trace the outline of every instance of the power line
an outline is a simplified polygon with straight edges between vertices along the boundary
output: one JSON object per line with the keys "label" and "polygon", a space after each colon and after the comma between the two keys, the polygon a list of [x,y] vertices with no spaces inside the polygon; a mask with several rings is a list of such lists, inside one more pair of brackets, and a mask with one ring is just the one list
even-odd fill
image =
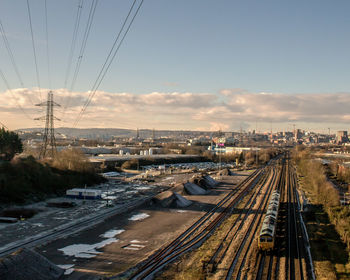
{"label": "power line", "polygon": [[70,72],[72,61],[73,56],[76,44],[77,36],[80,23],[81,15],[83,7],[83,0],[79,0],[78,5],[73,32],[72,40],[69,54],[68,59],[67,67],[65,76],[64,87],[65,88],[67,87],[68,79]]}
{"label": "power line", "polygon": [[145,0],[141,0],[141,1],[128,25],[128,26],[118,45],[117,44],[118,39],[119,39],[122,32],[134,7],[136,0],[135,0],[132,5],[126,18],[121,28],[106,59],[93,86],[88,98],[83,107],[79,113],[77,118],[74,123],[73,126],[75,128],[85,112],[95,94],[102,82],[113,61],[117,54],[123,42],[131,27],[131,26],[135,19],[144,1]]}
{"label": "power line", "polygon": [[0,125],[4,128],[8,130],[10,130],[6,125],[1,122],[0,121]]}
{"label": "power line", "polygon": [[[75,23],[74,25],[72,38],[69,55],[68,58],[67,66],[64,83],[64,88],[67,89],[68,78],[71,70],[72,60],[73,62],[73,56],[75,49],[77,38],[80,23],[82,10],[83,8],[83,0],[79,0],[77,12],[75,18]],[[65,112],[68,106],[71,96],[71,91],[69,91],[68,97],[63,108],[62,117],[65,115]]]}
{"label": "power line", "polygon": [[84,54],[87,43],[88,38],[90,33],[96,9],[97,3],[98,5],[98,0],[92,0],[91,4],[88,18],[80,49],[77,61],[74,72],[69,91],[69,98],[68,98],[63,110],[62,119],[64,115],[67,108],[69,107],[70,103],[70,99],[71,93],[73,90],[77,79]]}
{"label": "power line", "polygon": [[70,88],[71,92],[74,88],[75,84],[80,68],[83,56],[84,56],[84,54],[87,42],[89,36],[95,13],[97,4],[98,4],[98,0],[92,0],[90,10],[88,19],[83,38],[82,43],[78,57],[77,63],[75,69]]}
{"label": "power line", "polygon": [[[22,88],[24,88],[24,85],[23,80],[18,69],[15,58],[9,43],[8,39],[6,35],[6,32],[2,23],[0,19],[0,32],[2,36],[4,43],[6,49],[9,56],[11,62],[15,71],[17,77],[19,81]],[[29,100],[34,106],[34,103],[30,97],[29,95]]]}
{"label": "power line", "polygon": [[45,22],[46,44],[46,48],[47,64],[48,78],[49,84],[49,88],[51,88],[51,76],[50,67],[49,50],[49,39],[48,24],[47,7],[47,0],[45,0]]}
{"label": "power line", "polygon": [[0,30],[4,43],[4,44],[6,48],[12,64],[13,66],[20,83],[23,88],[24,86],[24,84],[21,76],[18,69],[17,65],[15,61],[14,56],[8,41],[5,30],[1,21],[0,19]]}
{"label": "power line", "polygon": [[0,68],[0,75],[6,86],[9,91],[13,97],[17,105],[21,111],[28,119],[33,120],[33,118],[32,118],[25,112],[23,108],[19,103],[12,90],[4,74]]}
{"label": "power line", "polygon": [[[134,0],[134,1],[131,7],[130,8],[126,18],[125,19],[121,28],[116,38],[108,55],[103,65],[101,70],[100,71],[98,76],[92,88],[93,91],[95,87],[102,74],[102,73],[106,66],[119,39],[126,24],[133,9],[137,0]],[[135,13],[134,18],[136,15]],[[140,9],[140,6],[139,7]],[[129,26],[130,28],[130,25]],[[113,61],[113,58],[112,59]]]}
{"label": "power line", "polygon": [[39,75],[37,59],[35,45],[33,31],[31,15],[30,9],[29,0],[27,0],[27,6],[29,21],[30,25],[30,29],[32,41],[32,45],[34,57],[35,66],[36,70],[36,75],[39,91],[40,96],[40,100],[42,100],[41,93],[40,79]]}

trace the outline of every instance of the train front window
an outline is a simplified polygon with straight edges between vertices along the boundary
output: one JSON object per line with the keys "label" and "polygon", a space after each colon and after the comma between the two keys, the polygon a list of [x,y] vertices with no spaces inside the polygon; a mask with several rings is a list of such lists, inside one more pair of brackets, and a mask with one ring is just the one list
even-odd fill
{"label": "train front window", "polygon": [[267,242],[272,242],[272,238],[267,238]]}
{"label": "train front window", "polygon": [[265,242],[265,238],[261,237],[260,240],[260,242]]}

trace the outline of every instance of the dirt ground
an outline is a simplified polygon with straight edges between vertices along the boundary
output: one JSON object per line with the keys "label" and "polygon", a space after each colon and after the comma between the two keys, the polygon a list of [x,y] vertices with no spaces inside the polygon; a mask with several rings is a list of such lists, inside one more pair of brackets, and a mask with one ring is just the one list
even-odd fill
{"label": "dirt ground", "polygon": [[[247,176],[251,171],[237,173],[233,176],[228,176],[216,179],[224,183],[211,191],[210,195],[196,196],[184,196],[188,199],[194,202],[191,206],[182,209],[178,208],[163,208],[150,203],[146,203],[138,208],[128,212],[114,216],[105,220],[105,222],[86,230],[63,239],[57,240],[42,246],[36,250],[57,265],[73,265],[74,272],[65,276],[64,279],[98,279],[102,276],[111,276],[127,270],[146,258],[159,248],[172,240],[217,203],[221,198],[237,184]],[[89,258],[74,255],[72,256],[66,255],[59,250],[67,246],[82,244],[95,244],[103,242],[107,238],[100,236],[111,230],[125,230],[114,237],[115,239],[107,245],[95,248]],[[137,214],[143,214],[145,219],[137,220],[129,220]],[[177,178],[177,180],[186,180],[186,178]]]}

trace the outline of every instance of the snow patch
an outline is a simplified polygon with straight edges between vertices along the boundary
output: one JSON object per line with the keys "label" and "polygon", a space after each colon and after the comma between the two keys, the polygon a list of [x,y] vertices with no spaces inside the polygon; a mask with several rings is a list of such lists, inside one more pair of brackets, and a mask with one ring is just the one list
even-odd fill
{"label": "snow patch", "polygon": [[136,187],[137,190],[147,190],[151,188],[147,186],[139,186],[141,187]]}
{"label": "snow patch", "polygon": [[122,229],[118,230],[113,229],[111,230],[110,230],[101,235],[100,236],[100,237],[107,238],[111,238],[115,237],[115,236],[120,234],[126,230]]}
{"label": "snow patch", "polygon": [[66,264],[64,265],[56,265],[59,267],[63,269],[65,269],[64,275],[70,275],[72,272],[73,274],[74,268],[73,269],[74,265],[75,264]]}
{"label": "snow patch", "polygon": [[141,248],[131,247],[124,247],[124,249],[131,250],[138,250]]}
{"label": "snow patch", "polygon": [[114,238],[109,238],[107,239],[102,241],[98,243],[92,244],[75,244],[67,246],[58,250],[63,252],[65,255],[69,256],[73,256],[79,258],[92,258],[96,256],[97,254],[101,254],[101,252],[97,251],[96,250],[96,249],[100,249],[104,247],[105,246],[118,241],[118,239]]}
{"label": "snow patch", "polygon": [[139,248],[143,248],[146,246],[144,245],[136,244],[131,244],[130,246]]}
{"label": "snow patch", "polygon": [[102,198],[106,200],[113,200],[117,199],[117,196],[108,195],[110,196],[108,196],[102,195]]}
{"label": "snow patch", "polygon": [[150,216],[149,214],[145,213],[141,213],[133,215],[131,218],[128,219],[132,221],[142,220]]}

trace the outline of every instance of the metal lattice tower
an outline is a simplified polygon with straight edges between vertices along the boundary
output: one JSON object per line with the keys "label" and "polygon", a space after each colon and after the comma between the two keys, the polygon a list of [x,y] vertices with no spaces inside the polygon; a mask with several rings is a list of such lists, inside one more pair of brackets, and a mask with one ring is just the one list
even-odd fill
{"label": "metal lattice tower", "polygon": [[54,117],[54,109],[53,111],[54,106],[60,106],[59,104],[53,101],[53,92],[49,90],[47,97],[47,101],[35,105],[38,106],[46,106],[46,116],[41,117],[34,119],[37,120],[45,120],[45,127],[43,139],[43,145],[40,151],[39,158],[44,158],[48,156],[54,157],[57,151],[56,148],[56,144],[54,130],[54,120],[59,120],[58,118]]}

